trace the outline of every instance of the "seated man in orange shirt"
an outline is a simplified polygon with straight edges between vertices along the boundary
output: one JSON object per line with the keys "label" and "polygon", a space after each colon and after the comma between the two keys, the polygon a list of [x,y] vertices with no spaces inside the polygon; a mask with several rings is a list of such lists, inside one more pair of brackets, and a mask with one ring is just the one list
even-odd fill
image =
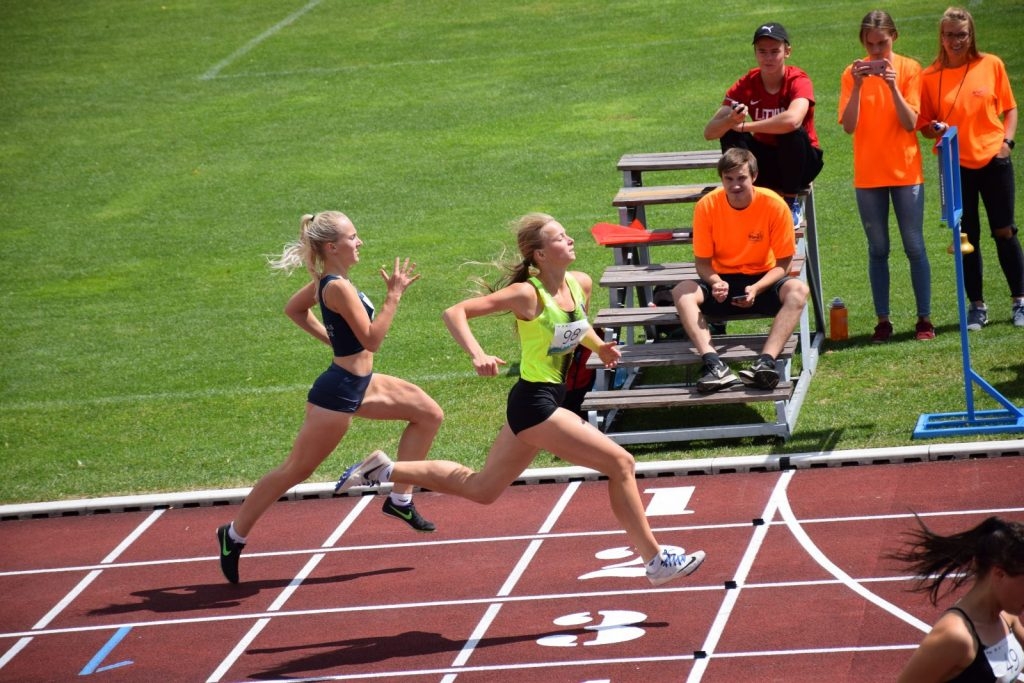
{"label": "seated man in orange shirt", "polygon": [[751,152],[742,148],[731,148],[724,153],[717,166],[723,185],[703,197],[695,206],[693,226],[693,249],[698,280],[684,281],[673,287],[673,299],[686,334],[705,363],[704,371],[697,383],[697,390],[702,393],[717,391],[737,381],[737,377],[715,352],[705,316],[717,318],[754,312],[775,317],[760,356],[746,369],[739,371],[740,379],[746,384],[765,389],[773,389],[779,381],[775,360],[798,323],[809,293],[808,285],[788,275],[795,252],[795,236],[789,208],[782,198],[771,190],[753,186],[757,175],[757,161]]}

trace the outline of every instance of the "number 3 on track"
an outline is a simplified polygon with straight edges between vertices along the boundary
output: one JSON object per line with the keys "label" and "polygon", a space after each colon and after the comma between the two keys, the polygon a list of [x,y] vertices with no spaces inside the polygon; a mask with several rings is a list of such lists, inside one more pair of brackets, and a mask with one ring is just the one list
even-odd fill
{"label": "number 3 on track", "polygon": [[555,619],[554,623],[559,626],[576,626],[595,634],[584,641],[583,636],[574,634],[561,634],[543,637],[536,641],[542,646],[555,647],[595,646],[625,642],[642,637],[645,633],[644,629],[635,626],[644,622],[648,616],[640,612],[625,610],[599,610],[600,622],[589,612],[582,612],[566,615]]}

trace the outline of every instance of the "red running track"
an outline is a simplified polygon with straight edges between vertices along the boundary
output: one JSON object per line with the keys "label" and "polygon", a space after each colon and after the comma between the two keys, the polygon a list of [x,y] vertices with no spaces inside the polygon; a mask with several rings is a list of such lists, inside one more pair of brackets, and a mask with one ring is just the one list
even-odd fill
{"label": "red running track", "polygon": [[0,681],[112,681],[365,680],[460,683],[516,679],[523,681],[891,681],[940,610],[909,590],[911,579],[881,556],[898,546],[916,511],[937,531],[960,530],[991,514],[1024,521],[1024,457],[640,479],[651,522],[660,541],[708,551],[708,560],[694,576],[652,589],[610,512],[602,481],[514,486],[489,508],[433,493],[418,493],[417,505],[440,529],[424,536],[379,513],[380,495],[279,503],[272,507],[252,535],[241,564],[242,584],[225,584],[218,569],[214,529],[231,518],[234,507],[206,507],[0,522]]}

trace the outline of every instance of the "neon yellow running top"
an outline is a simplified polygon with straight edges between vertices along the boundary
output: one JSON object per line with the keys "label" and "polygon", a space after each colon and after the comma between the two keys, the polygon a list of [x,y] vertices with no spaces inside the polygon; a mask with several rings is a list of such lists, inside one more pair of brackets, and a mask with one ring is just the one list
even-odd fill
{"label": "neon yellow running top", "polygon": [[572,313],[562,310],[536,277],[532,277],[528,280],[536,289],[543,305],[542,311],[535,319],[527,321],[516,319],[521,345],[520,377],[524,380],[534,382],[563,383],[574,350],[590,327],[584,306],[585,296],[582,288],[574,277],[567,273],[566,281],[576,306]]}

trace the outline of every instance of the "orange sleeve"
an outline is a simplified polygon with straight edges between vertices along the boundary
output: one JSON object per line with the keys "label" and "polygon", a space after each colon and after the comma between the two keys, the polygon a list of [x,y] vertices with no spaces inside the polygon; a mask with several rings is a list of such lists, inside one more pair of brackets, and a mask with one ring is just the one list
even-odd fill
{"label": "orange sleeve", "polygon": [[[915,185],[924,182],[921,153],[916,130],[907,131],[900,123],[893,94],[883,78],[875,76],[866,76],[861,84],[858,119],[853,134],[854,186],[858,188],[871,188]],[[921,100],[921,67],[916,61],[894,53],[891,60],[896,72],[896,87],[912,110],[919,112]],[[852,93],[853,76],[844,72],[844,83]]]}

